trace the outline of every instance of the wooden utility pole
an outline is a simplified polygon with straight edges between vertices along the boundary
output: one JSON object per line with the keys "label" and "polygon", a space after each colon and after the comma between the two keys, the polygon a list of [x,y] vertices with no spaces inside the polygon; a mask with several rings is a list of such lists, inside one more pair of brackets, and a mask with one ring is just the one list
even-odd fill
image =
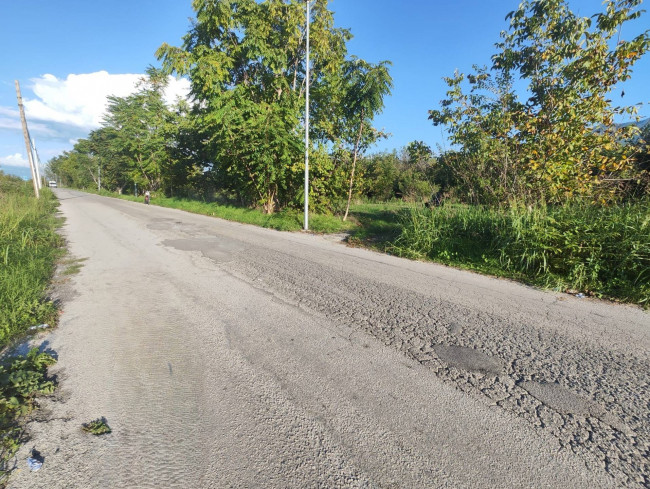
{"label": "wooden utility pole", "polygon": [[20,88],[18,80],[15,80],[16,91],[19,109],[21,118],[23,133],[25,141],[27,155],[30,166],[33,184],[36,197],[40,199],[39,187],[36,174],[35,167],[32,155],[30,139],[26,121]]}

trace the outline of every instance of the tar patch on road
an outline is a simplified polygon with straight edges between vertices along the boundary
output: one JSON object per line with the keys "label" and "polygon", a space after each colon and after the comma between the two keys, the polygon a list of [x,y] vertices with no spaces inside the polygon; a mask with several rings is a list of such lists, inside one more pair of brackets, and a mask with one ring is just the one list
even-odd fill
{"label": "tar patch on road", "polygon": [[449,365],[463,370],[482,373],[488,375],[496,376],[503,372],[503,365],[497,358],[489,356],[478,350],[465,347],[457,346],[435,345],[434,350],[439,359]]}
{"label": "tar patch on road", "polygon": [[237,252],[242,251],[243,247],[242,243],[232,240],[225,240],[222,238],[194,238],[190,239],[184,239],[166,240],[161,243],[165,246],[171,247],[181,251],[192,251],[199,252],[204,256],[217,263],[221,263],[229,261],[233,259],[233,255]]}
{"label": "tar patch on road", "polygon": [[601,416],[605,413],[603,407],[596,403],[582,397],[572,392],[558,383],[552,383],[529,381],[523,381],[519,385],[544,404],[563,414],[571,414],[585,416]]}

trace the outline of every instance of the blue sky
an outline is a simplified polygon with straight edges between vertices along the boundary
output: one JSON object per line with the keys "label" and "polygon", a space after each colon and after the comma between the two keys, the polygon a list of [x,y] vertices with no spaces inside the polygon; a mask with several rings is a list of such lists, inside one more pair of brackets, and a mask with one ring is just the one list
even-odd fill
{"label": "blue sky", "polygon": [[[109,2],[80,0],[0,0],[0,167],[5,171],[26,175],[25,171],[15,168],[26,165],[26,155],[16,103],[14,80],[20,81],[30,129],[43,163],[71,147],[76,139],[83,137],[99,123],[106,94],[127,95],[148,64],[157,64],[153,53],[162,42],[179,45],[192,17],[191,0],[113,0]],[[393,64],[391,71],[395,86],[384,111],[376,120],[377,125],[393,135],[382,143],[374,150],[398,149],[413,140],[421,140],[434,147],[445,142],[443,132],[427,120],[428,110],[435,108],[447,89],[441,77],[453,75],[454,70],[467,71],[474,64],[488,64],[501,30],[507,29],[506,14],[518,6],[518,0],[331,0],[337,26],[350,28],[355,37],[348,45],[350,53],[372,62],[390,60]],[[636,65],[632,80],[625,85],[625,98],[621,101],[619,90],[612,97],[615,103],[650,103],[650,59],[648,55]],[[601,10],[601,0],[569,0],[574,12],[587,16]],[[623,28],[622,37],[626,39],[650,27],[650,14]],[[186,85],[179,81],[172,89],[171,98],[185,89]],[[640,110],[644,116],[650,115],[650,109],[646,106]]]}

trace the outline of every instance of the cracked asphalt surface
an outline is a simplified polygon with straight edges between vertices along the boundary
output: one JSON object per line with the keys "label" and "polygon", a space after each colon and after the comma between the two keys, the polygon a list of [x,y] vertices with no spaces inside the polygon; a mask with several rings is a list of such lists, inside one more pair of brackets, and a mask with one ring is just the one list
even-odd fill
{"label": "cracked asphalt surface", "polygon": [[[650,314],[642,309],[536,290],[515,283],[348,247],[332,238],[301,233],[280,233],[171,210],[57,189],[72,255],[87,259],[79,275],[58,287],[65,307],[59,328],[39,341],[58,352],[61,391],[28,426],[32,439],[17,457],[19,465],[33,446],[46,458],[40,472],[15,471],[12,487],[650,487]],[[80,431],[80,424],[105,415],[114,433],[93,439]]]}

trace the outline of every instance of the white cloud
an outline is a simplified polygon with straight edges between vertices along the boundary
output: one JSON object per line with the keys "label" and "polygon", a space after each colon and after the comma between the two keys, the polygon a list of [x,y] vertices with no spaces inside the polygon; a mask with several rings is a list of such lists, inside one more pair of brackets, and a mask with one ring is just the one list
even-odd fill
{"label": "white cloud", "polygon": [[24,167],[29,168],[30,166],[28,160],[24,158],[22,154],[16,152],[15,154],[3,157],[0,157],[0,165],[12,166],[17,167]]}
{"label": "white cloud", "polygon": [[[72,148],[78,139],[86,137],[89,132],[100,127],[105,111],[109,94],[124,98],[137,90],[137,83],[146,75],[142,74],[111,74],[105,71],[92,73],[80,74],[71,74],[62,79],[48,73],[30,80],[31,84],[24,86],[23,97],[30,134],[35,140],[42,162],[55,155]],[[24,147],[20,117],[17,108],[0,106],[0,144],[4,147],[3,154],[12,153]],[[190,85],[188,80],[170,77],[165,96],[166,103],[171,104],[177,101],[177,97],[188,97]],[[0,164],[7,165],[28,167],[28,162],[17,153],[0,159]]]}
{"label": "white cloud", "polygon": [[13,118],[18,118],[19,116],[19,111],[16,109],[11,108],[7,107],[0,107],[0,116],[5,116]]}
{"label": "white cloud", "polygon": [[[71,74],[62,80],[49,73],[37,78],[31,79],[34,98],[23,96],[26,114],[31,133],[37,130],[47,133],[47,127],[33,121],[39,121],[47,125],[52,124],[61,125],[88,132],[99,127],[106,109],[108,96],[112,95],[120,97],[128,96],[137,90],[137,83],[145,76],[141,74],[109,74],[105,71],[83,74]],[[168,104],[175,102],[178,97],[187,97],[190,86],[188,80],[169,77],[169,84],[165,94],[165,99]],[[15,124],[18,119],[18,111],[5,107],[0,107],[0,127],[15,128]],[[49,128],[50,133],[59,132]]]}
{"label": "white cloud", "polygon": [[169,78],[168,85],[165,91],[165,97],[164,95],[165,102],[169,105],[176,103],[178,99],[187,98],[189,94],[190,90],[190,81],[184,78],[178,79],[170,76]]}
{"label": "white cloud", "polygon": [[25,101],[26,115],[29,120],[35,120],[53,122],[78,127],[89,131],[99,127],[106,107],[107,96],[112,95],[123,97],[128,95],[135,90],[135,85],[142,75],[134,74],[122,74],[112,75],[105,71],[86,74],[70,74],[64,79],[60,79],[50,74],[46,74],[39,78],[32,79],[32,89],[37,98]]}

